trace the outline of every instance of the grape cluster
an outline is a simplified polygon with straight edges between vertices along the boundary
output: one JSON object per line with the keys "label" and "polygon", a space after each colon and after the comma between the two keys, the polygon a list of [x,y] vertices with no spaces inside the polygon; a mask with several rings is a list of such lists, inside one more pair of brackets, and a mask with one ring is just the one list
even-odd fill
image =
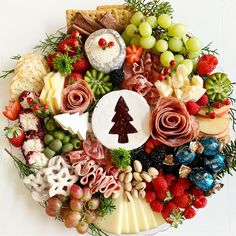
{"label": "grape cluster", "polygon": [[185,25],[178,23],[173,23],[171,17],[166,14],[161,14],[158,18],[155,16],[150,16],[146,17],[140,12],[136,12],[132,17],[130,23],[126,28],[122,35],[123,39],[125,40],[126,44],[130,45],[134,44],[142,47],[145,49],[150,49],[156,53],[160,55],[160,60],[161,64],[165,67],[171,67],[170,63],[175,61],[175,65],[183,64],[186,68],[189,75],[192,71],[194,66],[193,62],[197,57],[201,55],[201,43],[197,37],[191,36],[188,35]]}

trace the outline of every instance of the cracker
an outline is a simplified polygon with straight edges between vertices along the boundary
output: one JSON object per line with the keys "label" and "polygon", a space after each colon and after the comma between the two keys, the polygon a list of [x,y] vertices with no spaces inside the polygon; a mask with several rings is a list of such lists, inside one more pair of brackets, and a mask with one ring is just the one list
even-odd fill
{"label": "cracker", "polygon": [[97,8],[98,12],[100,10],[107,10],[105,11],[112,9],[113,8],[117,9],[122,10],[127,8],[126,5],[100,5],[102,6],[98,6]]}

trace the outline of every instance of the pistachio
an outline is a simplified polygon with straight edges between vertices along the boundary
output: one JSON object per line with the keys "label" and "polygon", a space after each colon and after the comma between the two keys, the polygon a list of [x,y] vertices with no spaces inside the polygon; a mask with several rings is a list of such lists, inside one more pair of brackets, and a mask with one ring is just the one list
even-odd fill
{"label": "pistachio", "polygon": [[152,177],[146,172],[142,172],[141,175],[141,176],[145,182],[151,183],[150,182],[152,181]]}
{"label": "pistachio", "polygon": [[133,188],[131,191],[131,194],[133,198],[138,198],[138,190],[137,190]]}
{"label": "pistachio", "polygon": [[124,196],[128,201],[132,201],[133,199],[131,193],[127,191],[124,192]]}
{"label": "pistachio", "polygon": [[112,194],[112,198],[115,199],[119,197],[120,195],[120,191],[117,191]]}
{"label": "pistachio", "polygon": [[140,173],[141,171],[142,173],[142,165],[140,161],[136,160],[134,162],[134,169],[135,171]]}
{"label": "pistachio", "polygon": [[129,181],[129,183],[125,183],[124,186],[124,188],[125,190],[130,192],[132,189],[132,185]]}
{"label": "pistachio", "polygon": [[145,190],[143,189],[139,191],[139,195],[143,200],[145,198],[146,194]]}
{"label": "pistachio", "polygon": [[156,177],[159,173],[157,169],[153,167],[150,167],[148,170],[149,175],[152,177]]}
{"label": "pistachio", "polygon": [[140,184],[140,181],[134,180],[132,180],[132,186],[136,186],[139,182]]}
{"label": "pistachio", "polygon": [[146,183],[145,182],[141,182],[134,187],[138,190],[145,189],[146,187]]}
{"label": "pistachio", "polygon": [[132,167],[131,166],[127,166],[125,170],[123,171],[126,173],[132,172]]}
{"label": "pistachio", "polygon": [[138,181],[142,181],[143,180],[140,174],[141,173],[135,172],[133,172],[133,178]]}
{"label": "pistachio", "polygon": [[125,173],[123,172],[121,172],[119,176],[119,178],[120,182],[124,182],[125,177]]}
{"label": "pistachio", "polygon": [[130,172],[126,174],[125,177],[124,182],[126,183],[130,183],[132,180],[133,176],[131,172]]}

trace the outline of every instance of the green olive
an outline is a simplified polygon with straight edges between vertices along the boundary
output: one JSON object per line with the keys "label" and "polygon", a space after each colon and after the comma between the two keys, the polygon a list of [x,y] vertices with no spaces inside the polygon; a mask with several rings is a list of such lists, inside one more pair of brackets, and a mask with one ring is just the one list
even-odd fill
{"label": "green olive", "polygon": [[49,119],[51,120],[48,120],[45,126],[46,128],[46,130],[51,131],[56,131],[54,130],[58,127],[57,126],[54,120],[53,119]]}
{"label": "green olive", "polygon": [[54,139],[54,140],[50,142],[49,146],[53,151],[57,152],[62,148],[62,144],[61,140],[57,139]]}
{"label": "green olive", "polygon": [[54,141],[54,137],[51,135],[50,134],[46,134],[44,137],[44,142],[47,146],[53,139]]}
{"label": "green olive", "polygon": [[62,143],[65,144],[70,142],[71,137],[67,135],[62,139]]}
{"label": "green olive", "polygon": [[74,149],[79,149],[81,147],[81,143],[80,139],[76,138],[74,138],[71,140],[71,144],[73,144]]}
{"label": "green olive", "polygon": [[73,151],[73,147],[74,149],[73,144],[69,143],[66,144],[65,143],[62,147],[61,151],[62,153],[66,153],[72,151]]}
{"label": "green olive", "polygon": [[64,132],[62,131],[56,130],[58,131],[54,131],[53,135],[55,139],[63,140],[65,136]]}
{"label": "green olive", "polygon": [[44,150],[44,154],[47,158],[51,158],[56,154],[55,151],[54,151],[48,147],[47,146]]}

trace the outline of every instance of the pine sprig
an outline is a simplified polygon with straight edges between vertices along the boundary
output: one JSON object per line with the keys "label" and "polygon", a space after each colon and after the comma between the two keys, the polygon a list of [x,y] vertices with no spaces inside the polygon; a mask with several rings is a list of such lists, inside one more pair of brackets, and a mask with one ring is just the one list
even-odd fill
{"label": "pine sprig", "polygon": [[162,14],[167,14],[171,16],[173,15],[173,9],[170,3],[159,0],[153,0],[148,2],[145,0],[125,0],[125,4],[130,8],[135,11],[135,12],[140,11],[146,16],[148,16],[153,15],[158,17],[159,16]]}
{"label": "pine sprig", "polygon": [[57,32],[51,35],[46,34],[46,38],[42,41],[40,41],[40,43],[34,47],[35,50],[39,50],[40,51],[44,54],[48,54],[50,52],[55,51],[60,41],[64,39],[66,37],[66,33],[62,32],[60,28]]}
{"label": "pine sprig", "polygon": [[211,47],[213,43],[214,42],[210,42],[209,44],[202,48],[202,54],[208,54],[219,55],[218,50],[219,49],[211,49]]}
{"label": "pine sprig", "polygon": [[100,204],[98,209],[97,210],[97,214],[101,217],[103,217],[107,215],[112,213],[116,208],[114,204],[114,200],[110,197],[109,198],[105,198],[103,194],[99,193],[98,194],[97,192],[96,197],[99,198]]}
{"label": "pine sprig", "polygon": [[108,236],[108,234],[107,234],[102,230],[95,225],[96,224],[90,223],[89,226],[90,232],[88,232],[92,235],[97,236]]}
{"label": "pine sprig", "polygon": [[28,176],[32,174],[36,174],[36,173],[39,169],[39,167],[35,165],[26,164],[23,162],[18,158],[14,156],[11,152],[6,149],[4,149],[7,153],[10,157],[11,156],[18,169],[20,178],[23,178]]}

